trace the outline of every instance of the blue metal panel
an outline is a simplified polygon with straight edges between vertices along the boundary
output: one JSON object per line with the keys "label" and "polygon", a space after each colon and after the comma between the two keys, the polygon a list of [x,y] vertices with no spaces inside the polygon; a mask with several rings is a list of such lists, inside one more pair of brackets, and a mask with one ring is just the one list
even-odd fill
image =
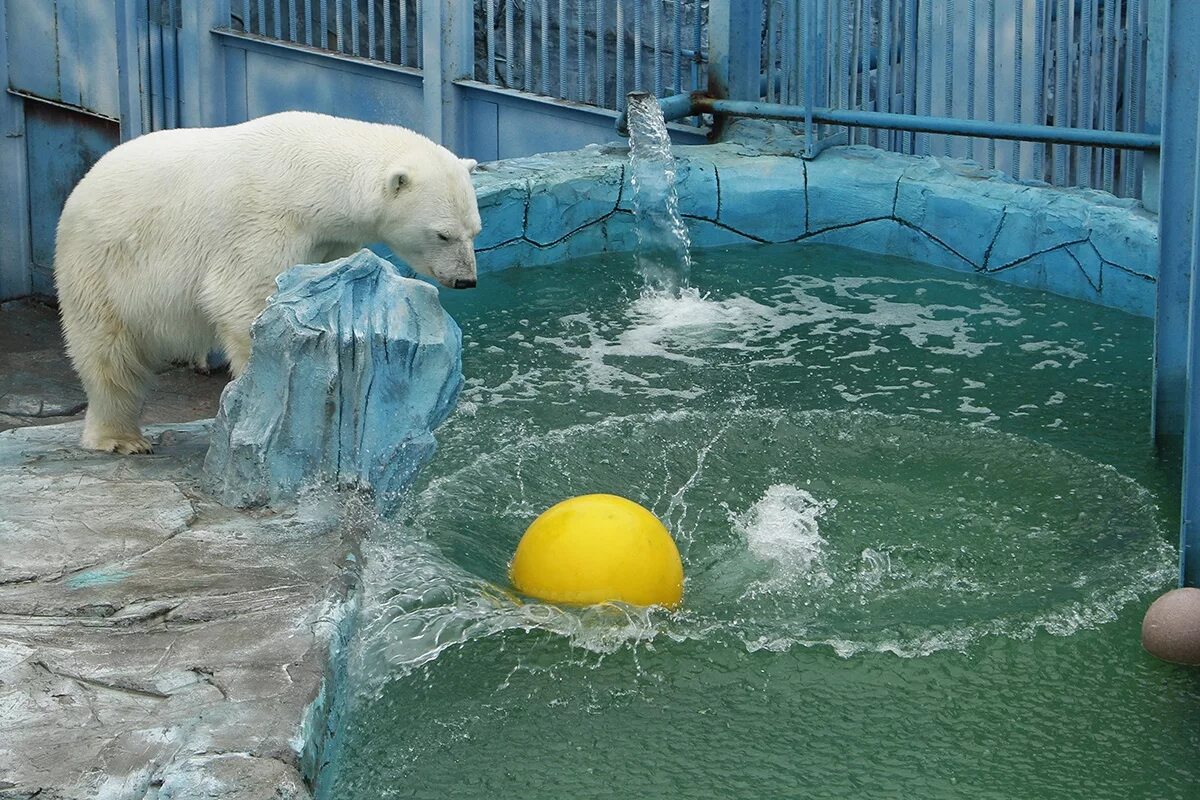
{"label": "blue metal panel", "polygon": [[[246,51],[245,64],[231,67],[245,74],[245,115],[250,118],[286,110],[308,110],[360,119],[402,125],[424,133],[424,122],[421,117],[421,77],[407,70],[364,60],[319,54],[288,43],[245,39],[234,33],[221,33],[229,47]],[[230,87],[233,108],[238,109],[241,103],[236,85]]]}
{"label": "blue metal panel", "polygon": [[[1200,214],[1193,214],[1191,233],[1192,243],[1189,292],[1190,308],[1187,334],[1186,395],[1180,543],[1180,586],[1200,587]],[[1192,189],[1192,206],[1194,210],[1200,203],[1200,179],[1197,179]],[[1193,160],[1200,157],[1200,148],[1192,152]],[[1200,128],[1200,120],[1192,120],[1196,126]]]}
{"label": "blue metal panel", "polygon": [[26,0],[6,0],[9,61],[9,86],[20,91],[53,100],[60,100],[57,49],[50,44],[57,42],[56,5],[52,2],[30,2]]}
{"label": "blue metal panel", "polygon": [[94,116],[35,101],[27,101],[25,111],[26,121],[26,156],[28,163],[31,256],[33,264],[32,287],[35,293],[53,294],[52,272],[56,226],[63,205],[71,190],[100,156],[119,143],[120,135],[119,125]]}
{"label": "blue metal panel", "polygon": [[24,296],[31,291],[32,264],[29,237],[29,213],[24,108],[24,101],[2,89],[8,80],[9,58],[6,9],[0,6],[0,300]]}
{"label": "blue metal panel", "polygon": [[1166,26],[1167,50],[1165,63],[1161,167],[1160,262],[1157,289],[1153,430],[1157,441],[1182,435],[1185,409],[1189,292],[1194,214],[1193,201],[1196,178],[1197,120],[1200,91],[1200,49],[1196,34],[1200,29],[1200,4],[1192,0],[1169,0]]}
{"label": "blue metal panel", "polygon": [[760,29],[763,7],[761,1],[747,0],[728,0],[724,2],[711,4],[709,8],[709,70],[708,81],[709,93],[716,97],[750,100],[757,100],[760,96],[760,62],[761,56]]}
{"label": "blue metal panel", "polygon": [[178,35],[182,63],[179,75],[179,92],[181,99],[182,124],[188,126],[212,126],[224,124],[227,119],[225,94],[226,70],[223,60],[224,53],[220,39],[211,32],[214,28],[227,26],[230,18],[230,0],[194,0],[183,4],[182,27]]}

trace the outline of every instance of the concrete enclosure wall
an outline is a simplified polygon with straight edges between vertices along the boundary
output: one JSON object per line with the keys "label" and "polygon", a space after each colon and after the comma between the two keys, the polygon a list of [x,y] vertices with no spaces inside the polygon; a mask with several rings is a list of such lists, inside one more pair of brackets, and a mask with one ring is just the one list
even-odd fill
{"label": "concrete enclosure wall", "polygon": [[[785,242],[819,242],[908,258],[950,269],[985,274],[994,278],[1148,316],[1153,315],[1157,269],[1157,219],[1134,202],[1093,190],[1063,189],[1018,182],[970,161],[894,154],[864,146],[833,148],[810,162],[795,156],[804,144],[783,129],[744,122],[731,140],[718,145],[676,147],[681,209],[696,247]],[[484,230],[477,244],[480,271],[542,265],[599,252],[632,250],[635,242],[625,148],[616,144],[483,165],[476,181]]]}

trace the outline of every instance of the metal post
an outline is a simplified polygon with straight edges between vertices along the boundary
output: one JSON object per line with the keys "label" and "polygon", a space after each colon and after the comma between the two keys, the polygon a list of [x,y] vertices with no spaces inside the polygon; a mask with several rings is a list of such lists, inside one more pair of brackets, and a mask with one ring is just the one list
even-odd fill
{"label": "metal post", "polygon": [[[1200,214],[1193,214],[1191,233],[1192,245],[1190,264],[1190,309],[1188,314],[1184,443],[1183,454],[1180,548],[1180,586],[1200,587]],[[1200,180],[1196,180],[1191,193],[1193,208],[1200,202]],[[1191,152],[1193,159],[1200,157],[1200,146]],[[1193,118],[1193,123],[1200,128],[1200,118]]]}
{"label": "metal post", "polygon": [[1200,4],[1192,0],[1169,0],[1165,27],[1166,47],[1162,127],[1160,236],[1155,330],[1152,426],[1156,442],[1183,435],[1187,384],[1187,336],[1194,211],[1192,204],[1196,179],[1197,126],[1200,107],[1200,51],[1195,33],[1200,27]]}
{"label": "metal post", "polygon": [[424,135],[458,153],[464,141],[463,127],[460,112],[461,105],[454,82],[471,77],[473,66],[473,3],[468,0],[427,0],[423,6],[422,44],[423,62]]}
{"label": "metal post", "polygon": [[32,257],[31,250],[27,166],[24,119],[24,100],[3,90],[9,85],[7,39],[6,6],[0,3],[0,126],[0,300],[26,296],[32,292]]}
{"label": "metal post", "polygon": [[758,100],[760,96],[760,61],[763,3],[752,0],[712,0],[709,7],[709,61],[708,92],[712,97],[752,100]]}
{"label": "metal post", "polygon": [[225,94],[226,77],[223,57],[224,47],[212,29],[230,26],[230,0],[199,0],[182,5],[182,27],[179,33],[179,49],[182,56],[178,78],[181,102],[181,125],[188,127],[205,127],[222,125],[228,122],[226,111]]}
{"label": "metal post", "polygon": [[[1146,11],[1146,30],[1151,33],[1146,40],[1146,56],[1143,69],[1144,81],[1144,130],[1149,133],[1161,134],[1163,88],[1162,82],[1165,72],[1165,38],[1166,24],[1165,19],[1167,0],[1148,0]],[[1159,213],[1159,186],[1160,160],[1158,154],[1147,154],[1142,161],[1143,170],[1142,203],[1150,212]]]}
{"label": "metal post", "polygon": [[137,6],[139,0],[118,0],[116,7],[116,34],[118,65],[120,128],[122,141],[126,141],[144,133],[143,118],[143,104]]}

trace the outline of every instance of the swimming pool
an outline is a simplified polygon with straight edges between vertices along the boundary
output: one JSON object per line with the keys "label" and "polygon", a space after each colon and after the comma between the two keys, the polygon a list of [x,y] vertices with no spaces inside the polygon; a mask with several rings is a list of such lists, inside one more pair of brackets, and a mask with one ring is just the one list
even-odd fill
{"label": "swimming pool", "polygon": [[[632,257],[613,254],[487,276],[485,291],[442,298],[464,331],[466,386],[406,507],[366,541],[361,619],[349,653],[345,715],[320,786],[324,797],[641,796],[667,797],[862,796],[1185,797],[1200,778],[1199,733],[1183,713],[1200,695],[1193,677],[1141,652],[1136,633],[1146,602],[1175,578],[1176,471],[1159,463],[1146,440],[1151,323],[1117,311],[890,258],[825,246],[770,245],[696,251],[691,290],[677,298],[643,293]],[[516,597],[506,585],[506,564],[523,529],[541,510],[569,495],[594,491],[623,493],[655,510],[677,538],[688,575],[680,613],[616,608],[562,609]]]}

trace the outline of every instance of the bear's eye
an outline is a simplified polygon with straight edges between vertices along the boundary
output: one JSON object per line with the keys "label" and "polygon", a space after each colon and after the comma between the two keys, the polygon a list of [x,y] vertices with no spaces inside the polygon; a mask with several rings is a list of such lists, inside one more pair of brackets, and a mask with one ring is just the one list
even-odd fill
{"label": "bear's eye", "polygon": [[451,241],[451,237],[445,233],[439,232],[437,235],[440,240],[447,242]]}

